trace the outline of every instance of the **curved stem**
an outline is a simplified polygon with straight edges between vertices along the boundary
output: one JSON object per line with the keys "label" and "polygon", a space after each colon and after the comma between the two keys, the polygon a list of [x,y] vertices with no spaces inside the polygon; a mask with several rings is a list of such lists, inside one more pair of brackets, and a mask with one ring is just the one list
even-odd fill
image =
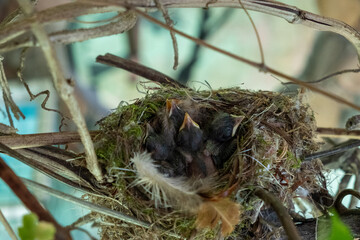
{"label": "curved stem", "polygon": [[289,214],[287,210],[282,204],[280,200],[274,195],[267,191],[261,188],[257,188],[254,192],[254,194],[264,201],[266,203],[271,205],[271,206],[277,214],[277,215],[280,220],[289,239],[296,240],[301,240],[301,239],[292,219]]}
{"label": "curved stem", "polygon": [[350,210],[342,205],[342,201],[347,195],[351,195],[359,199],[360,199],[360,192],[358,192],[352,189],[346,189],[342,191],[337,195],[337,196],[334,202],[334,206],[337,211],[340,215],[345,213]]}

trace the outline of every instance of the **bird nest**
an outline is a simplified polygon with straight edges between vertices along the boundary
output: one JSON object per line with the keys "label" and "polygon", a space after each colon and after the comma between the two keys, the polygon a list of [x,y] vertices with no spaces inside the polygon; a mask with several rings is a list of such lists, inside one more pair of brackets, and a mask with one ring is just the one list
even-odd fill
{"label": "bird nest", "polygon": [[[91,196],[92,201],[151,224],[150,230],[109,217],[98,215],[102,219],[101,232],[103,239],[170,239],[178,235],[182,238],[197,237],[201,239],[213,239],[219,236],[235,236],[245,239],[249,238],[249,232],[264,207],[261,200],[252,194],[253,190],[260,187],[276,195],[289,210],[294,210],[293,198],[303,195],[307,196],[323,187],[322,165],[318,162],[301,162],[302,157],[317,150],[319,145],[314,141],[316,126],[313,113],[307,104],[303,104],[299,96],[291,97],[278,93],[262,91],[256,92],[235,88],[206,91],[198,91],[186,89],[162,87],[131,104],[121,103],[115,112],[99,122],[102,132],[96,143],[97,155],[111,183],[108,193],[116,202]],[[158,128],[166,128],[164,121],[170,100],[179,109],[187,113],[198,125],[198,129],[202,130],[202,146],[196,154],[203,161],[223,156],[222,162],[213,164],[215,169],[204,174],[193,169],[192,158],[186,160],[182,168],[175,165],[166,165],[167,159],[155,159],[149,143],[152,132],[159,132]],[[216,153],[212,153],[209,125],[218,123],[214,120],[220,114],[241,118],[241,124],[233,128],[234,132],[224,143],[226,147]],[[163,130],[158,134],[170,134],[170,138],[175,140],[175,146],[164,150],[169,152],[170,158],[180,155],[193,156],[184,149],[176,152],[179,129],[175,131]],[[162,181],[166,181],[172,189],[168,190]],[[263,235],[269,233],[264,230]]]}

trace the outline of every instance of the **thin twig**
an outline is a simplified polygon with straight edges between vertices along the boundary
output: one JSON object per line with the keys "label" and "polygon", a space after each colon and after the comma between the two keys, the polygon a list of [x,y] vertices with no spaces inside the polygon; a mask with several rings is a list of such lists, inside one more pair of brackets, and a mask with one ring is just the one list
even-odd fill
{"label": "thin twig", "polygon": [[[64,101],[68,108],[71,116],[78,129],[85,150],[87,167],[89,170],[99,182],[103,182],[103,175],[98,162],[90,135],[87,129],[85,121],[79,110],[80,108],[74,94],[74,88],[73,83],[69,80],[65,80],[55,51],[50,40],[49,39],[46,32],[40,22],[37,21],[35,16],[35,20],[31,24],[31,28],[39,43],[42,49],[48,64],[50,71],[52,75],[55,87],[63,101]],[[26,17],[34,17],[33,8],[29,0],[17,0]]]}
{"label": "thin twig", "polygon": [[97,56],[96,60],[97,62],[120,68],[150,80],[159,83],[163,85],[167,85],[172,87],[181,88],[186,88],[186,86],[185,86],[168,76],[158,71],[145,66],[130,60],[118,57],[109,53],[105,54],[107,55],[101,55]]}
{"label": "thin twig", "polygon": [[76,227],[74,228],[72,228],[71,231],[75,230],[80,231],[86,234],[90,239],[91,240],[97,240],[97,238],[93,237],[89,232],[88,230],[87,232],[87,230]]}
{"label": "thin twig", "polygon": [[14,21],[20,16],[22,15],[22,13],[20,9],[18,7],[16,10],[12,12],[7,16],[0,22],[0,28],[1,28],[10,23]]}
{"label": "thin twig", "polygon": [[[9,104],[5,104],[5,108],[9,121],[10,126],[13,128],[15,128],[14,125],[14,124],[10,110],[9,106],[7,105]],[[4,96],[4,91],[3,93],[3,98]],[[5,102],[5,99],[4,100]]]}
{"label": "thin twig", "polygon": [[18,239],[14,231],[11,227],[9,223],[3,214],[0,208],[0,222],[3,224],[6,231],[9,235],[11,239],[12,240],[18,240]]}
{"label": "thin twig", "polygon": [[304,157],[304,161],[310,161],[317,158],[329,157],[330,156],[344,152],[349,150],[360,146],[360,140],[354,140],[356,141],[352,141],[345,145],[340,146],[333,148],[332,149],[314,153],[306,156]]}
{"label": "thin twig", "polygon": [[[267,1],[252,1],[242,0],[245,7],[250,10],[254,10],[282,17],[292,23],[301,23],[318,29],[336,32],[348,38],[357,48],[360,53],[360,35],[351,27],[339,21],[326,18],[280,3]],[[355,109],[360,110],[360,107],[338,96],[329,93],[325,91],[312,86],[299,80],[286,75],[268,67],[267,68],[262,65],[214,47],[212,49],[244,62],[261,70],[270,72],[314,91],[318,92],[339,102],[350,106]],[[177,2],[173,0],[171,1],[162,1],[163,5],[169,7],[183,7],[181,6],[205,7],[207,3]],[[82,0],[98,6],[109,4],[118,5],[119,3],[112,1],[94,2],[96,1]],[[136,6],[136,4],[140,4],[142,6],[155,7],[152,2],[135,1],[131,1],[131,6]],[[212,6],[231,6],[235,4],[220,0],[210,4]],[[179,32],[173,28],[169,27],[165,24],[163,24],[155,19],[150,20],[160,25],[181,35]],[[189,36],[184,36],[208,48],[212,45],[206,44],[202,41],[197,41]],[[152,18],[137,10],[136,11],[140,14],[149,19]],[[123,3],[124,6],[130,6],[129,3]],[[239,7],[238,4],[233,7]]]}
{"label": "thin twig", "polygon": [[280,200],[274,195],[267,191],[261,188],[257,188],[253,193],[257,196],[272,207],[280,220],[289,239],[296,240],[301,240],[298,231],[295,226],[287,210],[282,204]]}
{"label": "thin twig", "polygon": [[[13,149],[17,149],[37,147],[44,146],[56,145],[69,144],[67,143],[81,142],[80,135],[76,132],[53,132],[49,133],[45,133],[17,135],[0,136],[0,143],[4,144]],[[89,135],[93,138],[99,134],[99,131],[91,131]]]}
{"label": "thin twig", "polygon": [[[347,73],[358,73],[360,72],[360,68],[355,68],[357,69],[347,69],[336,72],[333,73],[321,78],[317,80],[311,81],[307,81],[307,83],[316,84],[314,83],[319,83],[326,80],[336,76],[341,75]],[[285,83],[281,83],[284,85],[288,85],[293,84],[295,83],[289,82]]]}
{"label": "thin twig", "polygon": [[71,154],[64,150],[49,146],[49,147],[34,148],[14,150],[1,143],[0,144],[0,151],[45,174],[71,186],[78,189],[91,193],[96,192],[91,182],[96,181],[87,169],[79,166],[75,166],[70,163],[66,161],[66,159],[73,158],[75,154]]}
{"label": "thin twig", "polygon": [[71,224],[67,226],[66,227],[71,229],[80,227],[93,221],[94,221],[94,217],[92,213],[91,212],[79,218]]}
{"label": "thin twig", "polygon": [[25,81],[22,74],[24,67],[26,56],[26,55],[28,48],[24,48],[21,53],[20,59],[20,63],[19,67],[17,71],[17,75],[20,81],[22,82],[30,97],[30,101],[31,101],[37,98],[38,96],[45,95],[45,97],[41,104],[42,109],[46,110],[47,111],[51,111],[59,114],[61,118],[61,124],[59,128],[60,130],[62,125],[62,124],[65,119],[65,118],[61,112],[55,109],[48,108],[46,105],[47,102],[50,96],[50,91],[48,90],[43,91],[38,93],[34,95],[31,91],[29,86],[28,85]]}
{"label": "thin twig", "polygon": [[9,110],[11,109],[11,111],[16,119],[19,120],[21,116],[24,120],[25,118],[25,117],[12,98],[10,90],[3,65],[3,58],[4,57],[0,56],[0,84],[2,89],[4,102],[6,107],[6,109],[11,126],[14,127],[12,120],[12,118]]}
{"label": "thin twig", "polygon": [[[161,11],[166,23],[169,27],[173,27],[173,22],[169,15],[167,10],[160,1],[161,0],[154,0],[158,9]],[[173,69],[176,70],[178,66],[178,45],[175,34],[171,29],[170,32],[170,33],[172,41],[174,53],[174,60]]]}
{"label": "thin twig", "polygon": [[53,217],[38,201],[30,192],[26,187],[19,177],[8,167],[4,160],[0,156],[0,176],[4,181],[18,197],[29,210],[34,213],[38,216],[40,220],[52,223],[55,227],[57,229],[56,234],[56,239],[71,239],[69,232],[58,223]]}
{"label": "thin twig", "polygon": [[349,130],[341,128],[326,128],[318,127],[317,130],[317,134],[322,137],[342,138],[353,139],[360,139],[360,130]]}
{"label": "thin twig", "polygon": [[255,32],[258,43],[259,49],[260,50],[261,62],[262,65],[265,65],[265,62],[263,49],[260,37],[254,22],[251,16],[244,5],[243,6],[242,0],[238,0],[241,6],[241,7],[245,12],[248,17]]}
{"label": "thin twig", "polygon": [[[291,23],[296,24],[300,24],[323,31],[329,31],[337,33],[348,39],[357,49],[358,56],[360,56],[360,34],[352,27],[338,20],[328,18],[305,11],[301,10],[296,7],[284,4],[277,1],[245,0],[241,0],[246,9],[260,12],[282,18]],[[155,2],[146,0],[118,1],[119,0],[98,1],[97,4],[101,6],[95,7],[88,4],[83,0],[80,2],[66,4],[45,10],[36,15],[41,23],[48,23],[76,17],[80,15],[103,12],[116,11],[112,6],[103,6],[106,5],[122,5],[126,7],[135,7],[156,8]],[[160,0],[165,8],[187,8],[191,7],[195,8],[218,7],[233,7],[238,8],[240,7],[237,1],[227,0],[217,0],[212,2],[204,1]],[[0,31],[0,43],[7,42],[19,35],[30,29],[30,25],[35,19],[26,19],[10,24]]]}
{"label": "thin twig", "polygon": [[[348,39],[355,47],[360,58],[360,33],[350,26],[340,21],[315,14],[302,10],[298,8],[278,1],[265,0],[241,0],[246,9],[256,11],[282,18],[292,24],[301,24],[311,28],[323,31],[329,31],[337,33]],[[228,7],[232,7],[239,8],[240,6],[237,1],[230,0],[202,1],[194,0],[190,1],[176,0],[162,0],[163,5],[168,8],[187,8]],[[97,4],[101,5],[107,4],[116,5],[122,5],[126,7],[131,7],[156,8],[154,1],[142,0],[123,1],[115,0],[103,0]],[[87,0],[80,0],[83,1],[90,2]]]}
{"label": "thin twig", "polygon": [[274,69],[256,62],[249,60],[245,58],[219,48],[205,42],[173,28],[171,28],[165,24],[139,10],[134,9],[138,14],[150,21],[160,26],[169,30],[172,29],[176,33],[196,43],[213,50],[230,57],[240,61],[265,72],[268,72],[288,80],[306,88],[313,91],[321,94],[337,102],[342,103],[360,111],[360,106],[357,105],[341,97],[316,87],[311,84],[302,81],[280,72]]}
{"label": "thin twig", "polygon": [[[122,221],[142,227],[149,228],[153,227],[153,225],[149,223],[141,221],[137,219],[119,212],[112,210],[96,204],[85,201],[84,200],[67,194],[48,187],[44,185],[38,183],[27,179],[22,179],[27,186],[31,188],[45,192],[51,195],[61,199],[75,204],[84,208],[86,208],[94,212],[97,212],[108,216],[113,217]],[[166,231],[167,235],[177,238],[181,238],[177,234]]]}

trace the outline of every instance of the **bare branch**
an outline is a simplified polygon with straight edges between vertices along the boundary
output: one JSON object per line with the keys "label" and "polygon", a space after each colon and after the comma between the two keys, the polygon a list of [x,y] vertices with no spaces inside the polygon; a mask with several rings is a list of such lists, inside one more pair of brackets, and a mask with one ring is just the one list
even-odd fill
{"label": "bare branch", "polygon": [[[117,16],[114,21],[107,24],[96,27],[90,28],[84,28],[72,30],[64,30],[51,33],[48,34],[49,38],[51,42],[56,43],[68,44],[76,42],[80,42],[100,37],[113,35],[122,33],[131,29],[135,25],[137,17],[133,12],[129,11],[122,13]],[[5,44],[0,45],[0,53],[9,51],[20,48],[36,47],[40,46],[36,39],[31,38],[27,38],[19,41],[10,42]]]}
{"label": "bare branch", "polygon": [[[0,143],[4,144],[9,147],[13,149],[17,149],[37,147],[43,146],[58,145],[72,143],[81,141],[80,135],[76,132],[52,132],[50,133],[27,134],[23,135],[16,135],[0,136]],[[98,131],[91,131],[89,135],[93,138],[100,132]]]}
{"label": "bare branch", "polygon": [[327,150],[319,152],[318,152],[305,156],[304,161],[310,161],[317,158],[329,157],[330,156],[344,152],[349,150],[360,146],[360,140],[352,140],[354,141],[350,141],[347,144],[340,146]]}
{"label": "bare branch", "polygon": [[73,30],[66,30],[54,33],[49,34],[49,38],[51,42],[66,44],[77,42],[81,42],[87,40],[104,36],[108,36],[117,34],[122,33],[129,30],[136,24],[137,16],[132,11],[128,11],[120,14],[120,16],[115,19],[115,21],[109,23],[101,26],[90,28],[85,28]]}
{"label": "bare branch", "polygon": [[47,175],[78,189],[89,192],[96,192],[92,184],[95,180],[93,176],[85,167],[75,166],[68,161],[69,160],[79,157],[75,154],[71,153],[64,150],[49,146],[49,147],[34,148],[14,150],[1,143],[0,144],[0,151],[12,157],[13,157],[27,165]]}
{"label": "bare branch", "polygon": [[322,137],[342,138],[353,139],[360,139],[360,130],[349,130],[341,128],[326,128],[318,127],[317,130],[317,134]]}
{"label": "bare branch", "polygon": [[[56,53],[48,37],[46,32],[40,22],[38,22],[35,14],[35,20],[31,24],[31,28],[33,32],[40,44],[46,59],[52,75],[55,87],[63,101],[65,102],[70,112],[72,119],[78,128],[78,131],[81,137],[84,148],[85,148],[87,167],[89,170],[99,182],[103,182],[103,175],[98,162],[95,152],[92,140],[86,126],[85,121],[79,110],[80,109],[77,101],[73,93],[74,92],[73,83],[70,81],[66,81],[62,73],[60,65],[57,58]],[[29,1],[30,0],[18,0],[18,2],[23,11],[25,15],[29,17],[33,17],[33,8]]]}
{"label": "bare branch", "polygon": [[107,53],[108,54],[101,56],[100,54],[96,59],[97,62],[101,63],[120,68],[150,80],[161,84],[171,86],[171,87],[186,88],[186,86],[185,86],[168,76],[162,73],[130,60],[126,59]]}
{"label": "bare branch", "polygon": [[[265,0],[241,0],[241,1],[246,9],[260,12],[282,18],[290,23],[303,25],[322,31],[328,31],[337,33],[348,39],[355,47],[360,59],[360,34],[352,27],[338,20],[325,17],[302,10],[294,6],[287,5],[277,1]],[[189,0],[185,1],[181,0],[161,0],[163,6],[169,8],[196,8],[219,7],[233,7],[238,8],[240,7],[237,1],[229,0],[218,0],[210,2],[209,0]],[[129,7],[136,7],[155,8],[156,6],[155,1],[143,0],[134,0],[130,1],[120,0],[102,0],[100,4],[107,4],[121,5]],[[82,0],[83,2],[89,0]]]}
{"label": "bare branch", "polygon": [[118,10],[118,7],[106,6],[96,6],[83,3],[76,2],[74,3],[70,3],[46,9],[42,11],[36,13],[30,17],[26,17],[22,19],[7,25],[0,29],[0,44],[5,43],[9,41],[31,29],[31,25],[35,22],[46,25],[53,22],[71,19],[83,15],[116,11]]}

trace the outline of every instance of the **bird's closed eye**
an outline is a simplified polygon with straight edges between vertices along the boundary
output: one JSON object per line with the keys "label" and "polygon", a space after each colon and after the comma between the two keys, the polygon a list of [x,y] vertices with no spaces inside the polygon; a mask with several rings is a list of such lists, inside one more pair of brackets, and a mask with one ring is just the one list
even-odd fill
{"label": "bird's closed eye", "polygon": [[227,140],[231,138],[232,137],[232,133],[233,129],[232,127],[227,127],[224,129],[223,136],[224,140]]}

